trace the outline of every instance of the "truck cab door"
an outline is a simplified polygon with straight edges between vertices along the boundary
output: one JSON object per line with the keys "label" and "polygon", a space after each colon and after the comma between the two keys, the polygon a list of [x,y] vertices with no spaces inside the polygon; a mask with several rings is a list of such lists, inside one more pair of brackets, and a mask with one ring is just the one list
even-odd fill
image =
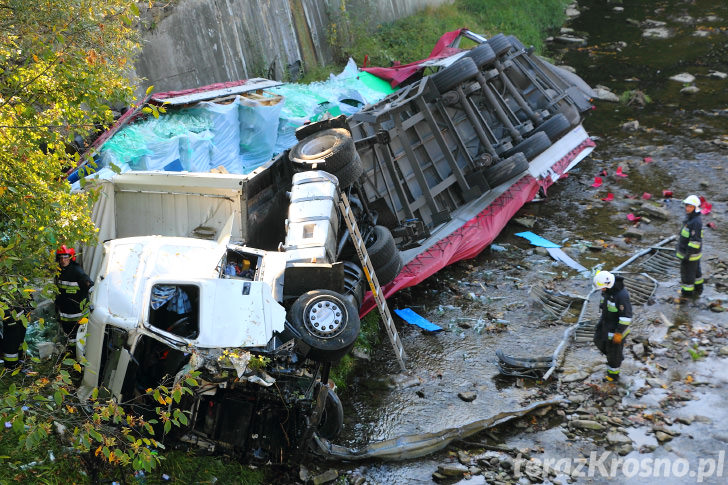
{"label": "truck cab door", "polygon": [[275,300],[271,287],[268,283],[261,281],[249,281],[238,279],[210,279],[202,282],[200,304],[200,333],[195,343],[198,347],[207,348],[262,347],[266,345],[275,332],[283,332],[286,314],[284,307]]}

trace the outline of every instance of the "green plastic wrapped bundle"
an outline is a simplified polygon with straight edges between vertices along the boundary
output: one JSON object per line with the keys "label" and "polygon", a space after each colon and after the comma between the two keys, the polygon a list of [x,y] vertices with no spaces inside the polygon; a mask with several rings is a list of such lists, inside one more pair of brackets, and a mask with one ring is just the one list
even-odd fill
{"label": "green plastic wrapped bundle", "polygon": [[296,144],[295,130],[307,121],[315,121],[344,114],[348,116],[358,111],[366,104],[375,103],[394,91],[387,82],[365,72],[360,72],[351,58],[345,69],[338,75],[331,75],[329,80],[307,84],[282,84],[269,90],[284,97],[284,104],[280,117],[276,154]]}
{"label": "green plastic wrapped bundle", "polygon": [[156,135],[162,138],[171,138],[175,136],[184,135],[188,133],[201,133],[210,130],[213,126],[212,120],[208,117],[204,116],[193,110],[186,109],[180,111],[163,114],[157,119],[149,119],[142,123],[149,123],[152,127],[152,129]]}
{"label": "green plastic wrapped bundle", "polygon": [[145,133],[149,129],[139,124],[132,124],[123,128],[104,144],[101,153],[101,157],[105,164],[111,162],[117,165],[127,163],[133,170],[138,167],[143,156],[149,152]]}

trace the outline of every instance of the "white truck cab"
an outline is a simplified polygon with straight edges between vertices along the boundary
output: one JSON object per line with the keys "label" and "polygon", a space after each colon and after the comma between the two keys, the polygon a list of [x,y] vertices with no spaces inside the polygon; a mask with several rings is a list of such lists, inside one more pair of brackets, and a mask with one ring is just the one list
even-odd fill
{"label": "white truck cab", "polygon": [[[334,392],[326,386],[329,366],[348,352],[359,334],[358,310],[363,293],[360,273],[355,282],[343,262],[336,262],[339,221],[337,178],[321,170],[293,174],[285,237],[278,251],[267,251],[230,243],[225,234],[216,241],[182,237],[140,236],[107,241],[93,296],[88,325],[79,332],[79,352],[87,362],[78,395],[85,400],[96,390],[124,404],[145,399],[147,389],[176,383],[191,371],[199,371],[201,383],[190,402],[185,402],[190,424],[181,438],[211,447],[222,445],[251,450],[267,449],[276,454],[283,444],[270,436],[278,436],[281,427],[253,417],[270,411],[272,417],[293,408],[298,418],[291,420],[285,433],[294,435],[314,426],[318,432],[333,438],[341,426],[341,406]],[[322,419],[320,411],[316,413],[318,424],[308,418],[316,405],[330,409],[329,417]],[[248,364],[254,358],[263,363],[250,368]]]}

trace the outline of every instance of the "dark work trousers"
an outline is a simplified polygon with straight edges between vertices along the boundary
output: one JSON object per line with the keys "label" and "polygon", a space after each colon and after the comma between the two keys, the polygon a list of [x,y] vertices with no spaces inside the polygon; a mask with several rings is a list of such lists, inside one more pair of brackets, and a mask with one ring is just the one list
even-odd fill
{"label": "dark work trousers", "polygon": [[[601,321],[596,327],[593,341],[596,346],[606,357],[608,366],[615,369],[619,368],[623,360],[623,343],[617,344],[613,343],[608,336],[609,331]],[[612,330],[613,333],[616,330]]]}
{"label": "dark work trousers", "polygon": [[21,321],[16,321],[11,316],[6,313],[2,323],[3,329],[3,334],[0,340],[0,346],[2,349],[2,358],[7,368],[15,368],[22,360],[22,356],[23,352],[22,348],[26,332],[26,328]]}
{"label": "dark work trousers", "polygon": [[681,284],[683,296],[699,296],[702,292],[704,279],[703,278],[700,264],[700,260],[692,261],[688,261],[687,258],[681,261],[680,269],[682,286]]}

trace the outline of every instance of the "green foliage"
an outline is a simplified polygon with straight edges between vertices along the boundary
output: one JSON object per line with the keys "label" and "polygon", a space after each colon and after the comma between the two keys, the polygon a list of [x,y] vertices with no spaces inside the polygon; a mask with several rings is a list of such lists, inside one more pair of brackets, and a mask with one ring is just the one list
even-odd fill
{"label": "green foliage", "polygon": [[688,348],[688,351],[693,361],[696,361],[704,357],[705,355],[703,351],[699,349],[697,344],[694,344],[692,348]]}
{"label": "green foliage", "polygon": [[229,458],[221,457],[200,456],[193,452],[171,451],[165,454],[166,458],[158,472],[168,474],[171,479],[183,483],[211,483],[249,485],[278,482],[272,476],[270,480],[265,480],[265,473],[261,468],[249,467]]}
{"label": "green foliage", "polygon": [[262,370],[267,367],[271,360],[270,358],[262,356],[257,356],[253,355],[250,359],[248,363],[247,368],[253,371]]}
{"label": "green foliage", "polygon": [[[565,6],[570,2],[563,0],[547,0],[536,2],[525,0],[459,0],[434,8],[430,7],[417,14],[386,24],[372,25],[374,7],[371,1],[351,2],[340,0],[336,8],[328,12],[331,19],[329,41],[336,54],[336,62],[341,65],[351,56],[359,66],[367,55],[371,66],[388,66],[395,62],[408,63],[428,56],[436,42],[443,33],[465,27],[477,33],[489,36],[502,32],[515,35],[526,45],[534,45],[539,52],[543,46],[543,33],[563,24]],[[474,45],[471,41],[463,40],[460,46],[466,48]],[[325,69],[324,76],[328,74],[332,69]]]}
{"label": "green foliage", "polygon": [[[370,311],[361,321],[361,326],[360,333],[355,344],[356,348],[360,349],[371,355],[372,349],[380,344],[380,317],[378,311]],[[331,378],[339,389],[344,390],[351,375],[356,370],[356,360],[350,355],[346,355],[336,366],[332,367],[331,374]]]}
{"label": "green foliage", "polygon": [[[565,18],[565,8],[572,2],[568,0],[543,0],[536,2],[529,0],[490,0],[486,2],[479,0],[455,0],[461,10],[468,12],[476,23],[487,26],[486,32],[491,35],[502,33],[509,35],[516,35],[524,45],[533,45],[539,53],[543,46],[544,32],[560,27],[563,23]],[[464,25],[474,31],[469,25]]]}
{"label": "green foliage", "polygon": [[381,319],[378,311],[373,310],[366,315],[364,317],[361,321],[361,328],[359,337],[358,337],[356,345],[361,348],[367,351],[367,353],[371,353],[372,349],[380,343],[380,323]]}
{"label": "green foliage", "polygon": [[101,398],[98,388],[83,402],[76,395],[72,374],[81,372],[83,366],[73,359],[66,357],[41,373],[34,371],[20,372],[19,368],[11,372],[4,370],[0,376],[5,387],[0,398],[0,421],[5,423],[6,433],[12,433],[16,440],[16,447],[5,450],[5,458],[14,474],[19,470],[14,464],[21,463],[25,452],[43,453],[48,441],[55,433],[64,445],[81,457],[89,472],[96,473],[118,467],[149,472],[158,467],[162,458],[157,452],[165,447],[160,440],[175,427],[186,427],[189,417],[176,406],[185,394],[192,394],[192,387],[196,386],[199,373],[193,372],[176,382],[149,389],[132,403],[154,411],[144,413],[150,417],[128,412],[129,407],[119,405],[113,399]]}
{"label": "green foliage", "polygon": [[[76,135],[84,138],[114,121],[109,104],[127,104],[132,96],[132,62],[139,45],[134,20],[139,13],[134,0],[6,0],[0,9],[0,28],[3,34],[0,44],[0,311],[25,324],[35,291],[49,298],[55,291],[52,280],[57,271],[53,250],[60,244],[73,245],[95,241],[95,229],[89,217],[95,193],[72,194],[63,174],[83,161],[70,144]],[[3,444],[12,436],[17,446],[4,449],[5,471],[12,476],[26,474],[23,481],[36,482],[34,472],[20,466],[28,453],[43,454],[51,444],[81,457],[83,465],[72,481],[85,471],[123,466],[131,469],[150,470],[160,463],[155,449],[162,447],[156,436],[184,423],[188,419],[172,406],[190,389],[181,385],[150,392],[146,399],[160,402],[153,419],[137,418],[112,401],[99,398],[96,390],[87,403],[78,402],[72,375],[81,371],[81,364],[69,358],[39,372],[31,369],[4,371],[0,377],[4,388],[0,396],[0,418],[6,423]],[[97,168],[90,162],[85,174]]]}
{"label": "green foliage", "polygon": [[90,220],[90,209],[94,193],[73,194],[61,174],[80,163],[79,154],[67,148],[75,135],[86,136],[114,120],[108,104],[128,101],[132,95],[131,81],[127,77],[132,66],[132,56],[138,47],[136,30],[132,26],[132,20],[138,11],[133,0],[72,1],[68,0],[7,0],[0,9],[0,27],[3,33],[0,43],[0,311],[14,308],[29,310],[32,292],[39,291],[49,297],[54,291],[51,280],[56,270],[53,251],[57,245],[91,242],[95,237],[95,229]]}
{"label": "green foliage", "polygon": [[619,100],[621,104],[631,105],[641,107],[643,107],[647,104],[651,103],[652,101],[651,97],[640,90],[629,90],[624,92],[620,95]]}
{"label": "green foliage", "polygon": [[330,374],[330,378],[339,390],[345,390],[350,377],[356,367],[356,362],[352,356],[347,354],[336,365],[332,367]]}

